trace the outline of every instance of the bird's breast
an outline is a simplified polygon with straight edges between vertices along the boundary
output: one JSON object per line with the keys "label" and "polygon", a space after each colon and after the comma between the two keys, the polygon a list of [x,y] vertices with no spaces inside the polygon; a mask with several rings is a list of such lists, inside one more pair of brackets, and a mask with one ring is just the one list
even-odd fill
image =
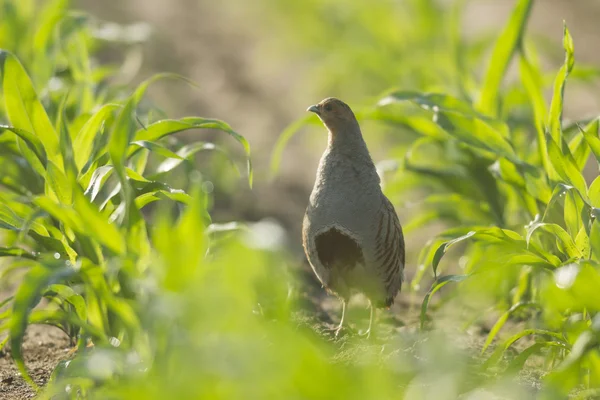
{"label": "bird's breast", "polygon": [[350,171],[350,173],[338,174],[334,177],[328,176],[318,176],[310,198],[307,214],[315,231],[325,226],[337,225],[342,226],[353,232],[364,232],[376,217],[380,204],[378,200],[380,196],[380,186],[375,186],[370,182],[363,182]]}

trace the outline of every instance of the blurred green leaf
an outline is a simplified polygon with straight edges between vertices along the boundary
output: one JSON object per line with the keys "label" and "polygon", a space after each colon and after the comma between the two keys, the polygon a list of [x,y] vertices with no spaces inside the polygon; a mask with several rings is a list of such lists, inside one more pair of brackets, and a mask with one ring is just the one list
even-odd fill
{"label": "blurred green leaf", "polygon": [[62,284],[53,284],[48,286],[44,293],[44,296],[57,297],[63,301],[67,302],[74,308],[75,312],[79,319],[83,321],[87,321],[87,311],[85,301],[81,295],[76,293],[72,288],[66,285]]}
{"label": "blurred green leaf", "polygon": [[475,231],[471,231],[466,234],[452,240],[445,242],[440,246],[436,249],[432,262],[432,267],[434,276],[437,276],[437,268],[441,259],[449,248],[455,244],[471,237],[477,233]]}
{"label": "blurred green leaf", "polygon": [[600,122],[600,118],[596,118],[591,122],[583,129],[578,125],[577,125],[580,132],[581,132],[593,154],[600,166],[600,138],[598,137]]}
{"label": "blurred green leaf", "polygon": [[[25,258],[35,260],[36,256],[29,251],[16,247],[0,247],[0,257],[14,257]],[[1,306],[1,301],[0,303],[0,308]]]}
{"label": "blurred green leaf", "polygon": [[37,389],[38,388],[26,369],[21,346],[22,345],[29,314],[34,306],[40,301],[43,288],[54,282],[64,279],[73,273],[72,269],[63,267],[61,268],[50,268],[38,265],[28,271],[25,276],[23,284],[20,285],[14,299],[12,313],[10,321],[10,335],[11,353],[16,365],[26,381],[32,386]]}
{"label": "blurred green leaf", "polygon": [[47,168],[46,195],[59,201],[59,202],[67,205],[72,204],[73,190],[71,184],[66,176],[55,164],[50,161]]}
{"label": "blurred green leaf", "polygon": [[531,307],[540,308],[540,305],[536,303],[520,302],[515,304],[500,317],[496,322],[490,331],[488,335],[481,351],[481,354],[484,354],[486,350],[492,342],[500,330],[505,324],[508,320],[511,315],[519,310],[524,308]]}
{"label": "blurred green leaf", "polygon": [[148,141],[142,140],[132,142],[132,144],[148,150],[155,153],[167,158],[179,159],[180,160],[182,159],[179,155],[173,152],[164,146],[160,145],[159,143]]}
{"label": "blurred green leaf", "polygon": [[24,131],[30,132],[38,138],[45,150],[48,160],[53,161],[61,170],[63,166],[59,144],[58,137],[43,106],[40,102],[32,83],[24,68],[13,54],[4,50],[0,50],[0,70],[2,78],[2,91],[5,103],[5,108],[11,124],[15,127]]}
{"label": "blurred green leaf", "polygon": [[369,111],[366,115],[366,118],[371,120],[384,122],[394,126],[400,126],[405,127],[425,136],[441,140],[449,138],[449,135],[444,131],[432,120],[421,116],[411,115],[405,115],[399,112],[392,110],[388,110],[389,107],[379,107]]}
{"label": "blurred green leaf", "polygon": [[105,181],[109,178],[113,171],[113,167],[110,165],[105,165],[94,170],[88,186],[86,190],[85,189],[85,194],[90,196],[90,200],[93,201],[95,200],[103,185]]}
{"label": "blurred green leaf", "polygon": [[432,285],[429,291],[425,296],[421,306],[420,323],[420,327],[422,331],[425,325],[427,309],[431,298],[435,293],[448,283],[453,282],[462,282],[470,276],[468,275],[447,275],[437,279]]}
{"label": "blurred green leaf", "polygon": [[587,199],[587,185],[584,178],[575,161],[567,148],[563,154],[560,149],[559,145],[555,142],[549,134],[547,137],[547,144],[549,159],[562,181],[576,188],[584,199]]}
{"label": "blurred green leaf", "polygon": [[[118,229],[114,224],[108,222],[92,204],[78,191],[73,192],[73,206],[71,207],[57,203],[45,196],[39,196],[33,201],[39,206],[67,227],[76,231],[85,236],[91,237],[99,242],[115,253],[123,253],[125,244],[121,234]],[[88,229],[91,225],[95,229]]]}
{"label": "blurred green leaf", "polygon": [[89,159],[92,154],[93,144],[97,138],[104,130],[102,129],[106,122],[110,120],[114,112],[120,108],[120,106],[113,104],[105,104],[96,113],[91,116],[82,128],[78,132],[74,139],[73,144],[76,166],[81,171]]}
{"label": "blurred green leaf", "polygon": [[400,91],[395,91],[390,93],[379,102],[379,106],[405,101],[410,101],[426,109],[434,112],[434,121],[447,133],[461,141],[484,151],[490,151],[500,156],[508,158],[516,162],[521,163],[511,145],[506,138],[508,128],[502,123],[477,112],[468,104],[450,96],[439,94],[422,94],[414,92]]}
{"label": "blurred green leaf", "polygon": [[[136,132],[134,137],[135,141],[139,141],[152,142],[169,135],[179,132],[192,129],[214,129],[222,131],[230,135],[243,146],[247,159],[248,175],[250,186],[252,186],[252,181],[253,171],[252,169],[250,147],[248,142],[244,137],[233,130],[229,125],[222,121],[215,119],[211,119],[195,117],[187,117],[177,120],[162,120],[148,126]],[[130,149],[127,156],[131,156],[137,149]]]}
{"label": "blurred green leaf", "polygon": [[515,334],[506,340],[500,345],[496,348],[492,354],[487,360],[484,365],[485,369],[498,363],[505,351],[513,345],[517,341],[524,337],[532,335],[541,336],[546,336],[556,340],[563,343],[565,342],[564,337],[559,333],[553,332],[548,330],[540,329],[525,329]]}
{"label": "blurred green leaf", "polygon": [[495,47],[489,62],[489,66],[484,80],[477,108],[487,115],[497,116],[498,112],[499,97],[498,92],[514,53],[521,44],[523,35],[527,24],[533,0],[519,0],[512,12],[509,20],[502,33],[497,40]]}
{"label": "blurred green leaf", "polygon": [[37,159],[31,158],[28,152],[24,154],[30,164],[40,175],[44,176],[44,169],[46,168],[47,160],[44,148],[40,140],[33,134],[24,130],[4,125],[0,125],[0,133],[6,130],[10,131],[17,135],[27,146],[30,149]]}
{"label": "blurred green leaf", "polygon": [[161,174],[169,172],[178,166],[184,161],[191,158],[195,154],[201,151],[216,151],[224,155],[230,163],[239,174],[240,172],[236,164],[230,157],[227,151],[222,148],[211,143],[199,142],[195,142],[180,148],[176,153],[179,158],[170,158],[163,161],[156,169],[157,174]]}
{"label": "blurred green leaf", "polygon": [[274,179],[279,170],[283,153],[287,144],[299,130],[310,123],[315,124],[317,123],[313,115],[305,115],[305,116],[297,120],[288,126],[279,136],[275,144],[271,154],[270,167],[270,180]]}
{"label": "blurred green leaf", "polygon": [[550,136],[555,143],[562,143],[562,122],[564,91],[567,78],[574,66],[574,52],[573,41],[567,28],[565,22],[563,33],[563,44],[565,52],[565,59],[564,64],[559,71],[555,80],[552,100],[547,124]]}
{"label": "blurred green leaf", "polygon": [[564,250],[566,254],[570,257],[580,258],[583,257],[582,253],[578,249],[570,235],[560,226],[556,224],[536,222],[527,227],[527,238],[526,236],[527,243],[530,243],[533,234],[538,230],[544,231],[554,235],[557,241],[560,245],[561,250]]}

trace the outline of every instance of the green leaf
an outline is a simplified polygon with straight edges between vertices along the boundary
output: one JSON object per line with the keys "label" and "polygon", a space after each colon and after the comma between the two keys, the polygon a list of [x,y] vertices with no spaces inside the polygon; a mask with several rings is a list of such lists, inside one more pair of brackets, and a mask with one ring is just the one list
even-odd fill
{"label": "green leaf", "polygon": [[410,92],[411,91],[393,91],[379,102],[380,106],[403,101],[410,101],[427,110],[433,111],[435,123],[451,136],[480,150],[494,153],[499,156],[505,157],[517,163],[521,163],[508,139],[508,127],[504,123],[485,116],[475,110],[467,103],[447,95]]}
{"label": "green leaf", "polygon": [[548,156],[552,164],[562,181],[576,188],[583,199],[587,201],[587,185],[584,178],[567,146],[564,153],[562,153],[559,146],[548,134],[547,139]]}
{"label": "green leaf", "polygon": [[34,160],[27,157],[29,153],[25,154],[24,155],[34,168],[40,175],[44,176],[44,169],[46,168],[47,160],[46,153],[41,141],[34,135],[26,130],[4,125],[0,125],[0,135],[4,130],[10,131],[17,135],[27,146],[33,153],[37,159]]}
{"label": "green leaf", "polygon": [[6,204],[0,201],[0,228],[12,230],[17,231],[19,230],[22,222],[18,215]]}
{"label": "green leaf", "polygon": [[21,347],[28,322],[28,318],[32,309],[40,300],[43,289],[54,282],[64,279],[74,273],[73,269],[64,267],[56,268],[45,267],[41,265],[37,265],[29,270],[15,295],[10,323],[10,335],[11,353],[14,361],[25,380],[32,386],[37,389],[37,386],[30,376],[26,368]]}
{"label": "green leaf", "polygon": [[522,42],[520,49],[520,53],[519,64],[521,81],[526,90],[528,96],[533,110],[533,114],[537,135],[538,145],[543,145],[544,152],[540,147],[540,155],[544,161],[545,149],[545,136],[544,121],[548,112],[543,93],[544,86],[542,73],[538,65],[531,62],[526,53],[524,44]]}
{"label": "green leaf", "polygon": [[110,165],[106,165],[96,169],[92,175],[88,186],[85,191],[85,195],[89,195],[91,202],[95,200],[103,185],[105,181],[109,178],[113,171],[113,167]]}
{"label": "green leaf", "polygon": [[[205,256],[206,248],[205,232],[207,219],[206,214],[206,197],[199,187],[195,186],[191,191],[193,200],[176,223],[172,223],[164,214],[159,219],[153,231],[153,242],[160,257],[169,266],[161,280],[162,285],[167,291],[180,292],[195,280],[191,279],[198,274],[198,265]],[[195,237],[196,241],[189,241],[184,238]]]}
{"label": "green leaf", "polygon": [[526,302],[520,302],[515,304],[500,317],[496,322],[490,331],[487,337],[483,347],[480,354],[484,354],[486,350],[489,346],[497,334],[507,321],[510,316],[515,312],[519,310],[524,308],[531,307],[540,308],[540,305],[536,303]]}
{"label": "green leaf", "polygon": [[48,159],[56,164],[60,169],[64,168],[57,134],[44,108],[39,100],[32,83],[24,68],[16,57],[11,53],[0,49],[0,72],[2,80],[2,89],[5,102],[5,110],[12,126],[31,133],[36,136],[44,147]]}
{"label": "green leaf", "polygon": [[427,294],[426,294],[422,303],[420,317],[420,329],[423,330],[425,325],[427,309],[431,298],[435,293],[448,283],[453,282],[459,282],[463,281],[469,277],[469,275],[447,275],[437,279],[432,285],[430,289]]}
{"label": "green leaf", "polygon": [[[73,194],[73,207],[69,207],[63,204],[56,203],[46,196],[40,196],[34,199],[34,203],[39,206],[67,227],[75,231],[84,236],[92,238],[105,246],[112,251],[118,254],[124,253],[125,249],[124,240],[119,230],[113,223],[109,223],[106,219],[100,212],[83,194],[76,190]],[[94,227],[94,229],[89,229],[89,227]]]}
{"label": "green leaf", "polygon": [[108,152],[119,181],[123,200],[123,210],[120,221],[128,233],[128,243],[135,247],[142,240],[139,236],[143,230],[143,219],[139,210],[135,208],[135,195],[127,180],[125,165],[127,150],[135,134],[136,118],[136,110],[139,103],[142,99],[147,89],[152,83],[164,78],[181,78],[177,75],[169,74],[157,74],[141,83],[134,92],[128,99],[124,107],[118,115],[113,125],[110,135],[110,139],[108,145]]}
{"label": "green leaf", "polygon": [[600,208],[600,177],[596,177],[589,187],[588,195],[590,200],[590,203],[593,207]]}
{"label": "green leaf", "polygon": [[211,143],[201,142],[196,142],[182,147],[175,153],[180,157],[176,158],[170,158],[163,161],[156,169],[157,174],[169,172],[191,157],[198,152],[203,151],[216,151],[225,156],[237,172],[240,172],[235,163],[229,156],[229,154],[222,148]]}
{"label": "green leaf", "polygon": [[600,210],[595,212],[596,216],[593,221],[590,231],[590,237],[589,239],[591,251],[591,256],[596,260],[600,261],[600,222],[598,218],[600,217]]}
{"label": "green leaf", "polygon": [[85,301],[81,295],[77,293],[69,286],[61,284],[53,284],[48,287],[44,293],[44,296],[49,297],[56,297],[70,304],[74,308],[75,312],[79,319],[83,321],[87,321],[87,310],[86,306]]}
{"label": "green leaf", "polygon": [[31,252],[17,247],[0,247],[0,257],[14,257],[25,258],[34,260],[38,258]]}
{"label": "green leaf", "polygon": [[431,119],[416,115],[407,115],[401,111],[397,112],[387,110],[387,107],[378,107],[366,114],[364,118],[376,121],[381,121],[389,124],[393,126],[401,126],[425,136],[440,140],[448,139],[449,135],[434,122]]}
{"label": "green leaf", "polygon": [[[125,251],[124,239],[119,230],[114,224],[107,221],[104,215],[102,215],[94,204],[90,203],[88,199],[79,191],[75,191],[73,207],[78,213],[85,228],[79,232],[93,238],[111,250],[116,253],[121,254]],[[87,227],[95,227],[91,230]]]}
{"label": "green leaf", "polygon": [[438,247],[434,254],[432,262],[432,268],[435,276],[437,276],[437,268],[441,259],[449,248],[453,246],[453,245],[471,237],[477,233],[475,231],[471,231],[467,233],[467,234],[443,243]]}
{"label": "green leaf", "polygon": [[141,209],[148,204],[157,201],[164,199],[170,199],[179,202],[183,204],[191,204],[192,198],[188,194],[180,190],[155,190],[139,195],[135,200],[136,206]]}
{"label": "green leaf", "polygon": [[565,341],[563,336],[559,333],[547,330],[541,329],[526,329],[508,338],[502,345],[497,347],[493,353],[484,364],[484,368],[488,368],[498,363],[506,350],[512,346],[515,342],[524,337],[532,335],[546,336],[555,339],[560,343],[568,345]]}
{"label": "green leaf", "polygon": [[583,129],[578,125],[577,126],[579,130],[582,134],[598,163],[600,166],[600,138],[598,137],[599,131],[600,118],[596,118],[591,122]]}
{"label": "green leaf", "polygon": [[97,137],[99,135],[107,130],[102,127],[113,117],[113,113],[121,107],[119,105],[111,104],[106,104],[101,107],[94,115],[92,115],[75,136],[73,143],[75,162],[79,171],[81,171],[92,155],[93,144]]}
{"label": "green leaf", "polygon": [[433,194],[425,199],[421,204],[424,210],[431,210],[436,212],[436,220],[443,220],[454,221],[461,224],[474,225],[478,224],[485,225],[494,223],[494,218],[484,203],[479,200],[474,200],[462,195],[456,194]]}
{"label": "green leaf", "polygon": [[[247,159],[247,169],[250,186],[252,186],[252,179],[253,173],[251,161],[251,155],[250,146],[247,140],[241,135],[236,132],[226,123],[220,120],[196,117],[187,117],[176,120],[161,120],[137,131],[134,136],[135,141],[155,141],[166,136],[179,132],[192,129],[214,129],[219,130],[228,134],[241,144],[244,149]],[[140,147],[129,149],[127,154],[129,158]]]}
{"label": "green leaf", "polygon": [[575,190],[568,190],[564,199],[564,210],[563,214],[566,227],[570,235],[574,237],[578,234],[581,228],[584,224],[587,225],[588,219],[584,222],[582,219],[582,215],[587,214],[589,215],[590,210],[588,206],[583,202],[581,198]]}
{"label": "green leaf", "polygon": [[573,345],[571,350],[556,368],[546,379],[551,382],[560,382],[563,388],[564,382],[568,380],[567,376],[572,369],[575,375],[580,375],[583,368],[581,364],[585,356],[598,347],[598,339],[597,332],[593,332],[592,330],[587,330],[581,333]]}
{"label": "green leaf", "polygon": [[53,162],[49,161],[47,169],[46,195],[53,199],[55,194],[57,200],[62,203],[68,205],[72,203],[73,191],[71,184],[66,176]]}
{"label": "green leaf", "polygon": [[128,99],[125,105],[121,110],[116,119],[111,130],[108,148],[111,160],[120,179],[124,190],[127,186],[124,167],[127,149],[135,134],[135,128],[137,123],[136,116],[136,109],[139,103],[142,99],[148,87],[153,83],[161,79],[174,77],[179,78],[177,75],[169,74],[157,74],[141,83],[134,92]]}
{"label": "green leaf", "polygon": [[540,352],[543,348],[550,347],[557,347],[562,349],[569,350],[569,346],[561,342],[555,341],[537,341],[536,343],[528,347],[520,352],[510,363],[508,370],[515,373],[521,371],[523,368],[525,363],[529,357],[535,354]]}
{"label": "green leaf", "polygon": [[426,110],[436,112],[450,112],[474,119],[478,119],[492,123],[500,124],[502,123],[474,109],[471,104],[449,95],[438,93],[424,93],[411,91],[397,90],[392,90],[382,97],[382,99],[378,102],[378,106],[381,107],[396,103],[400,103],[409,101],[417,105]]}
{"label": "green leaf", "polygon": [[447,113],[439,113],[434,117],[437,123],[447,132],[452,136],[478,149],[491,152],[498,156],[505,157],[517,164],[522,164],[522,162],[516,154],[511,144],[500,132],[483,120],[466,117],[455,113],[445,112]]}
{"label": "green leaf", "polygon": [[516,50],[521,44],[522,39],[533,2],[533,0],[519,0],[516,5],[506,26],[497,41],[492,54],[484,81],[483,86],[477,108],[487,115],[497,116],[498,112],[499,97],[498,93],[508,67]]}
{"label": "green leaf", "polygon": [[562,120],[564,93],[567,78],[573,68],[574,62],[574,54],[573,41],[565,24],[564,23],[563,38],[563,44],[565,52],[565,60],[563,65],[559,71],[555,80],[554,85],[553,96],[548,117],[547,127],[548,126],[550,135],[555,143],[562,143]]}
{"label": "green leaf", "polygon": [[556,224],[537,222],[538,223],[533,223],[527,227],[527,233],[526,240],[529,245],[532,235],[538,230],[540,229],[553,235],[557,240],[560,249],[565,251],[568,257],[580,258],[584,256],[578,249],[570,235],[560,226]]}
{"label": "green leaf", "polygon": [[138,146],[141,148],[143,148],[167,158],[171,158],[175,159],[184,160],[179,155],[173,152],[164,146],[158,143],[150,141],[142,140],[132,142],[132,145]]}
{"label": "green leaf", "polygon": [[591,255],[590,239],[586,230],[586,226],[582,226],[577,234],[575,238],[575,244],[578,250],[583,256],[585,258],[589,258]]}
{"label": "green leaf", "polygon": [[270,168],[270,180],[273,180],[277,174],[279,170],[283,153],[287,144],[299,130],[310,123],[316,124],[316,122],[312,115],[307,115],[297,120],[284,129],[284,130],[279,136],[275,144],[271,155]]}

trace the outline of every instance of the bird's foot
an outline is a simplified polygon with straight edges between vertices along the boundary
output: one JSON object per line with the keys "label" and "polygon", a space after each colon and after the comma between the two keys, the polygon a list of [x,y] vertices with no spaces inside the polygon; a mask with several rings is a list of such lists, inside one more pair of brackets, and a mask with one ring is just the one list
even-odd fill
{"label": "bird's foot", "polygon": [[367,330],[359,332],[358,335],[367,339],[371,339],[375,337],[375,335],[372,329],[367,329]]}
{"label": "bird's foot", "polygon": [[333,328],[330,327],[324,328],[324,332],[326,332],[333,335],[335,338],[339,338],[347,334],[351,334],[356,333],[353,329],[348,326],[337,326]]}

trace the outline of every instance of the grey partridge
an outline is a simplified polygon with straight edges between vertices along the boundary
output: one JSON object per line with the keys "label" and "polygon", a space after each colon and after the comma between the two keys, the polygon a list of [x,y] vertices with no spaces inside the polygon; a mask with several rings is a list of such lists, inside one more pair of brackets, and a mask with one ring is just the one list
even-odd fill
{"label": "grey partridge", "polygon": [[303,246],[312,269],[326,290],[337,295],[342,300],[342,314],[340,323],[335,332],[336,337],[343,326],[347,300],[353,292],[362,292],[370,301],[370,318],[367,336],[371,331],[376,308],[390,307],[402,284],[405,259],[405,244],[400,222],[392,204],[382,191],[379,177],[354,114],[348,105],[335,98],[328,98],[306,110],[316,113],[328,130],[328,145],[320,161],[314,186],[303,222]]}

